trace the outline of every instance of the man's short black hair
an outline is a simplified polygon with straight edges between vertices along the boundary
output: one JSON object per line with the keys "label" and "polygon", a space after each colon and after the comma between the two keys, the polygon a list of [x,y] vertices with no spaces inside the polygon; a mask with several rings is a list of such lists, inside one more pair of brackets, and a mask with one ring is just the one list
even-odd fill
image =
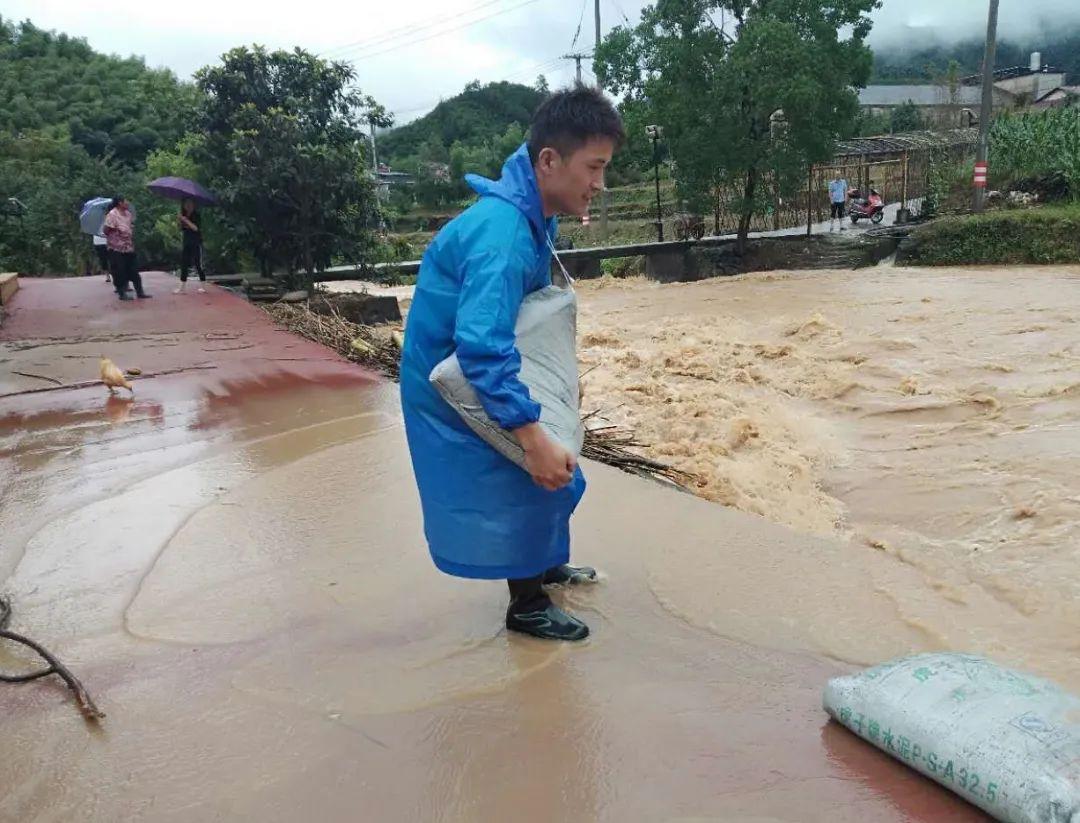
{"label": "man's short black hair", "polygon": [[528,146],[531,161],[535,164],[542,149],[546,147],[554,148],[562,157],[568,157],[592,138],[607,138],[612,140],[618,149],[626,139],[620,115],[599,89],[578,84],[571,88],[560,90],[548,97],[537,109],[531,122]]}

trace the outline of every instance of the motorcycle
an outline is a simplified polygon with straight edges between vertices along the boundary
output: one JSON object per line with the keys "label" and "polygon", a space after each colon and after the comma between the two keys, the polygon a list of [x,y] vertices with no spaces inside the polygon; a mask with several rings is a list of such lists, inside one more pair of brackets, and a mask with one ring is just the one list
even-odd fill
{"label": "motorcycle", "polygon": [[879,193],[871,187],[869,197],[863,198],[858,190],[852,190],[849,194],[851,201],[848,212],[852,225],[857,224],[860,219],[868,219],[875,224],[881,223],[884,217],[884,203]]}

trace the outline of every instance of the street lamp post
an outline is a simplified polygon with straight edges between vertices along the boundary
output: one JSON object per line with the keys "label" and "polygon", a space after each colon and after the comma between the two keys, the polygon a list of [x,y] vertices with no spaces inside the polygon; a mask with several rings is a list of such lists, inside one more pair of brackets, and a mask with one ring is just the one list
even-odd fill
{"label": "street lamp post", "polygon": [[655,125],[650,125],[646,127],[646,134],[652,140],[653,146],[654,165],[656,200],[656,222],[658,238],[658,242],[664,242],[663,232],[662,213],[660,195],[658,141],[662,135],[662,127]]}

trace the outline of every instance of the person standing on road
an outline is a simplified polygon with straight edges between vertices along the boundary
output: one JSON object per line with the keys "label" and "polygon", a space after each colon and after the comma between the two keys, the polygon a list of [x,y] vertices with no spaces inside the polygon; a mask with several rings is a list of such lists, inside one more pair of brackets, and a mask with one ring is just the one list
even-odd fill
{"label": "person standing on road", "polygon": [[845,228],[844,222],[848,189],[848,182],[837,169],[834,180],[829,183],[830,205],[830,232],[835,230],[836,221],[839,220],[839,227],[842,232]]}
{"label": "person standing on road", "polygon": [[185,292],[190,267],[194,265],[200,280],[199,293],[205,293],[205,289],[201,284],[206,282],[206,278],[202,264],[202,250],[201,219],[195,203],[192,199],[184,199],[182,203],[178,219],[182,233],[181,284],[173,293],[178,294]]}
{"label": "person standing on road", "polygon": [[[521,359],[514,328],[524,296],[551,284],[550,267],[558,214],[586,215],[591,199],[603,190],[605,169],[625,136],[619,114],[599,90],[579,86],[552,94],[536,111],[527,142],[506,160],[498,182],[470,175],[466,179],[480,199],[440,231],[424,255],[406,329],[401,364],[401,393],[406,433],[423,511],[424,531],[434,564],[443,572],[457,577],[508,581],[510,599],[505,624],[508,629],[546,639],[579,641],[590,634],[586,624],[554,605],[543,586],[596,580],[595,569],[569,566],[570,519],[586,488],[574,456],[550,438],[539,424],[541,409],[519,377]],[[485,411],[498,426],[513,433],[524,448],[527,471],[502,455],[471,430],[428,380],[433,368],[453,352]]]}
{"label": "person standing on road", "polygon": [[107,241],[111,260],[114,285],[120,300],[133,300],[127,293],[127,286],[129,282],[133,284],[138,298],[143,299],[152,297],[144,292],[141,276],[138,271],[134,245],[134,216],[126,199],[120,194],[113,199],[111,208],[104,221],[104,231]]}

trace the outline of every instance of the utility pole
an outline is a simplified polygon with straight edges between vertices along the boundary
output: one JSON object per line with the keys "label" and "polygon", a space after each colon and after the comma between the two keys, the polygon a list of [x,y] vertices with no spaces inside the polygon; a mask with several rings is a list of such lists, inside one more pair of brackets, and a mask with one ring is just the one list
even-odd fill
{"label": "utility pole", "polygon": [[371,133],[371,140],[373,171],[377,178],[378,168],[376,152],[376,136],[375,125],[373,121],[369,122]]}
{"label": "utility pole", "polygon": [[589,57],[591,55],[579,53],[573,53],[569,54],[563,55],[563,59],[573,59],[576,64],[576,80],[579,85],[582,81],[581,61]]}
{"label": "utility pole", "polygon": [[656,125],[650,125],[646,127],[646,135],[652,140],[655,177],[656,195],[656,223],[658,242],[663,242],[663,227],[659,177],[659,165],[658,142],[662,134],[662,128]]}
{"label": "utility pole", "polygon": [[999,0],[990,0],[983,68],[982,87],[982,94],[976,162],[975,166],[973,207],[976,212],[981,212],[984,207],[985,188],[987,181],[987,165],[989,132],[992,114],[994,82],[994,69],[996,46],[996,34]]}
{"label": "utility pole", "polygon": [[[605,186],[601,193],[601,216],[600,235],[603,242],[607,242],[609,235],[608,217],[609,207],[609,193],[605,182]],[[600,0],[594,0],[595,41],[594,58],[594,62],[599,54],[601,42],[601,33]]]}
{"label": "utility pole", "polygon": [[373,120],[369,120],[371,149],[372,157],[372,168],[374,191],[377,204],[381,200],[380,193],[380,185],[376,152],[376,127]]}

